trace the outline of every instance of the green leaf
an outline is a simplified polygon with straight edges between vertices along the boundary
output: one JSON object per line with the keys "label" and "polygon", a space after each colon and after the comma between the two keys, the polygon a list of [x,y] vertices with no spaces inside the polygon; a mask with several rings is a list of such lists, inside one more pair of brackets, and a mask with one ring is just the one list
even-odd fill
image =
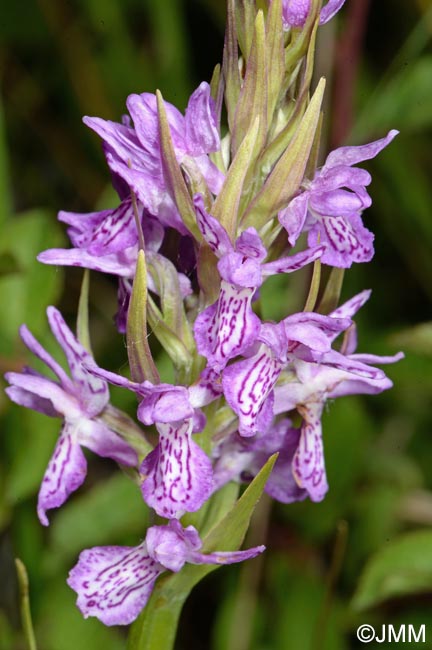
{"label": "green leaf", "polygon": [[153,271],[153,278],[158,290],[158,295],[160,296],[161,310],[164,322],[177,336],[184,344],[188,351],[193,353],[195,349],[195,343],[189,322],[187,320],[185,312],[183,299],[180,287],[178,273],[173,263],[163,256],[156,253],[149,256],[148,260],[149,272]]}
{"label": "green leaf", "polygon": [[144,251],[140,250],[138,256],[136,270],[128,313],[127,324],[127,347],[132,379],[139,382],[147,380],[157,383],[159,382],[159,376],[152,357],[148,342],[147,331],[147,271]]}
{"label": "green leaf", "polygon": [[225,99],[229,129],[233,129],[235,112],[241,87],[239,67],[237,38],[235,8],[236,4],[234,0],[227,0],[227,11],[225,37],[223,59],[222,69],[225,82]]}
{"label": "green leaf", "polygon": [[[234,506],[222,520],[212,528],[203,541],[203,552],[212,552],[218,550],[236,550],[242,543],[248,527],[252,514],[257,503],[261,496],[274,465],[277,459],[277,454],[273,454]],[[208,567],[197,567],[202,570]]]}
{"label": "green leaf", "polygon": [[248,171],[255,146],[259,129],[259,119],[257,116],[243,140],[226,175],[222,189],[218,195],[212,208],[212,214],[223,226],[226,230],[232,241],[236,240],[237,227],[239,217],[238,212],[245,178]]}
{"label": "green leaf", "polygon": [[267,86],[267,115],[268,123],[271,123],[274,111],[283,88],[285,73],[284,42],[284,33],[282,23],[282,0],[274,0],[270,3],[266,24],[266,64]]}
{"label": "green leaf", "polygon": [[359,586],[353,600],[352,605],[356,610],[363,610],[378,604],[390,598],[425,592],[432,592],[432,531],[420,531],[401,536],[390,542],[370,559],[361,577]]}
{"label": "green leaf", "polygon": [[248,61],[250,51],[254,32],[254,23],[257,11],[256,3],[255,0],[237,0],[235,3],[236,21],[238,41],[245,61]]}
{"label": "green leaf", "polygon": [[253,226],[259,230],[273,217],[276,212],[286,206],[302,181],[313,143],[315,134],[319,122],[320,110],[326,81],[322,78],[319,83],[315,92],[292,140],[274,167],[261,190],[249,206],[242,220],[243,228]]}
{"label": "green leaf", "polygon": [[[217,565],[200,565],[196,566],[187,564],[177,575],[165,574],[157,582],[150,598],[144,610],[131,629],[128,646],[128,650],[169,650],[174,644],[178,619],[185,600],[194,586],[209,573],[217,569]],[[241,497],[224,517],[216,523],[203,540],[202,552],[207,553],[218,551],[231,551],[236,550],[241,546],[256,504],[260,498],[277,457],[276,453],[269,460],[245,491]]]}
{"label": "green leaf", "polygon": [[266,36],[263,12],[259,11],[256,17],[254,35],[250,53],[247,64],[244,81],[236,107],[231,145],[233,154],[237,151],[247,133],[258,118],[259,122],[259,130],[256,140],[255,147],[252,153],[254,158],[258,155],[265,140],[267,129],[267,79],[266,56]]}
{"label": "green leaf", "polygon": [[344,277],[344,269],[338,268],[332,268],[328,279],[318,308],[318,313],[327,314],[334,310],[338,306]]}
{"label": "green leaf", "polygon": [[194,206],[175,154],[174,147],[172,141],[168,119],[166,113],[163,98],[159,90],[156,91],[159,122],[162,162],[164,173],[167,183],[171,190],[180,214],[185,225],[199,242],[202,237],[196,222],[196,216]]}
{"label": "green leaf", "polygon": [[292,30],[292,38],[285,51],[285,65],[287,73],[292,72],[296,67],[303,56],[307,53],[310,43],[314,39],[313,35],[313,31],[316,30],[318,23],[318,17],[321,4],[321,0],[312,0],[310,10],[306,22],[302,29],[298,30],[296,29]]}
{"label": "green leaf", "polygon": [[[183,342],[177,335],[164,321],[163,314],[158,308],[151,296],[149,296],[148,305],[148,321],[152,332],[159,341],[166,352],[172,361],[177,371],[184,370],[187,374],[193,365],[193,358]],[[177,381],[181,380],[177,376]]]}
{"label": "green leaf", "polygon": [[77,319],[77,338],[86,350],[92,354],[89,327],[89,293],[90,273],[89,269],[85,269],[83,276],[79,301]]}

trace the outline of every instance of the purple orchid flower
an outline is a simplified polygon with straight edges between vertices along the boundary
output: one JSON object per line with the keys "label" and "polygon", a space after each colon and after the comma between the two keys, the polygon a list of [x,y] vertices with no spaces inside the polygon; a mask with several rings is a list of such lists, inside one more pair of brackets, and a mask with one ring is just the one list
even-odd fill
{"label": "purple orchid flower", "polygon": [[[173,227],[183,234],[188,234],[166,185],[160,151],[160,140],[156,96],[148,92],[140,95],[133,94],[128,97],[127,106],[135,127],[130,126],[127,122],[120,124],[98,118],[85,117],[84,122],[104,140],[106,158],[111,171],[126,182],[133,190],[146,209],[164,225]],[[191,96],[184,116],[170,103],[164,102],[177,161],[195,174],[195,170],[202,175],[211,191],[216,194],[220,191],[224,176],[210,160],[207,154],[220,150],[220,139],[214,102],[211,97],[209,85],[203,81]]]}
{"label": "purple orchid flower", "polygon": [[349,268],[353,262],[369,262],[374,255],[373,242],[374,236],[362,223],[361,214],[363,210],[371,205],[371,199],[365,188],[371,181],[371,175],[366,171],[352,165],[373,158],[393,140],[399,131],[391,130],[386,137],[363,146],[348,146],[339,148],[329,154],[323,167],[317,171],[312,181],[304,182],[304,190],[290,202],[287,208],[279,213],[279,221],[287,231],[289,241],[293,246],[303,231],[309,231],[308,240],[309,246],[315,246],[318,242],[327,244],[327,248],[321,258],[323,263],[342,268]]}
{"label": "purple orchid flower", "polygon": [[205,425],[205,418],[200,408],[217,397],[217,390],[209,388],[208,381],[205,376],[202,384],[198,383],[189,388],[167,384],[155,385],[148,381],[138,383],[92,365],[88,365],[89,371],[111,383],[133,391],[141,401],[138,407],[138,418],[146,425],[155,424],[159,434],[159,441],[154,450],[147,455],[139,469],[143,478],[141,489],[145,502],[156,511],[158,515],[168,518],[179,518],[186,512],[193,512],[199,509],[207,499],[211,491],[212,477],[212,465],[207,455],[192,438],[193,434],[202,431]]}
{"label": "purple orchid flower", "polygon": [[[332,350],[323,354],[318,362],[298,357],[294,360],[291,367],[294,371],[294,380],[291,376],[288,381],[275,387],[273,411],[275,415],[297,409],[303,420],[299,444],[293,459],[293,469],[298,485],[307,491],[312,500],[319,501],[325,496],[328,488],[325,470],[322,437],[321,417],[326,401],[340,396],[354,394],[377,394],[392,387],[392,383],[381,370],[369,364],[384,364],[393,363],[404,357],[402,353],[387,357],[365,354],[355,354],[356,338],[354,323],[346,332],[345,339],[340,352]],[[370,291],[364,291],[331,313],[331,317],[351,317],[369,297]]]}
{"label": "purple orchid flower", "polygon": [[330,352],[332,339],[351,325],[351,319],[337,316],[333,318],[309,312],[302,312],[290,316],[279,323],[266,323],[262,325],[254,351],[248,358],[235,362],[225,368],[222,374],[222,384],[225,397],[227,402],[239,418],[239,433],[244,436],[251,436],[266,429],[271,423],[273,418],[273,390],[283,369],[288,367],[298,356],[320,361]]}
{"label": "purple orchid flower", "polygon": [[[84,214],[72,213],[61,211],[58,216],[59,220],[69,225],[68,234],[74,248],[70,249],[50,249],[39,254],[37,258],[41,263],[70,266],[77,266],[115,275],[125,278],[133,278],[135,270],[138,248],[138,237],[132,201],[129,196],[115,209]],[[162,243],[164,235],[164,228],[138,203],[138,210],[145,241],[146,251],[157,253]]]}
{"label": "purple orchid flower", "polygon": [[[311,8],[311,0],[283,0],[282,10],[283,24],[284,30],[288,30],[292,27],[302,27],[305,23]],[[319,24],[326,24],[342,7],[345,1],[346,0],[328,0],[328,2],[321,8]]]}
{"label": "purple orchid flower", "polygon": [[58,380],[52,380],[27,367],[22,373],[10,372],[4,376],[10,384],[5,390],[11,400],[19,404],[50,416],[63,418],[63,428],[58,442],[43,479],[38,498],[38,515],[42,525],[48,525],[47,510],[61,506],[73,491],[79,488],[86,476],[87,464],[81,446],[87,447],[100,456],[111,458],[124,465],[135,466],[138,461],[135,451],[98,417],[110,401],[107,382],[87,372],[85,365],[93,362],[91,356],[76,339],[66,324],[59,311],[53,307],[48,307],[47,314],[52,332],[65,353],[71,373],[70,378],[63,369],[34,338],[25,325],[20,328],[21,338],[30,351],[43,362],[56,376]]}
{"label": "purple orchid flower", "polygon": [[230,480],[248,482],[256,476],[270,457],[277,452],[278,457],[265,487],[265,491],[274,499],[283,503],[289,503],[302,500],[308,496],[306,490],[298,486],[292,470],[293,457],[298,447],[300,438],[300,430],[292,427],[291,421],[286,418],[273,423],[264,433],[260,431],[253,437],[246,438],[236,433],[231,434],[218,445],[213,453],[215,460],[213,475],[213,492],[218,490]]}
{"label": "purple orchid flower", "polygon": [[[119,276],[118,301],[118,310],[115,319],[118,331],[123,334],[126,330],[127,315],[139,248],[137,231],[132,200],[128,196],[117,209],[84,214],[70,213],[61,211],[58,216],[59,220],[69,224],[68,234],[74,248],[68,249],[49,249],[39,254],[37,258],[41,263],[85,268]],[[163,259],[159,252],[165,233],[161,224],[144,209],[139,203],[138,208],[145,245],[146,256],[149,261]],[[182,298],[192,294],[191,283],[188,277],[182,273],[177,274]],[[158,295],[157,285],[150,272],[147,277],[148,289]]]}
{"label": "purple orchid flower", "polygon": [[242,551],[227,551],[204,554],[200,552],[202,542],[196,529],[192,525],[185,528],[176,520],[172,520],[167,525],[150,527],[147,531],[145,541],[136,547],[97,547],[81,552],[77,565],[69,572],[68,584],[78,594],[77,605],[84,617],[95,616],[106,625],[128,625],[135,620],[148,601],[158,576],[167,570],[178,573],[186,563],[199,565],[204,564],[224,565],[243,561],[255,557],[266,549],[262,545]]}
{"label": "purple orchid flower", "polygon": [[218,268],[221,278],[221,287],[219,299],[200,313],[195,322],[194,331],[198,352],[206,358],[210,367],[219,373],[230,359],[243,353],[257,340],[261,326],[260,320],[253,311],[251,305],[255,292],[267,277],[280,273],[289,273],[299,269],[322,256],[325,249],[323,245],[270,263],[264,263],[267,252],[256,230],[251,227],[242,232],[233,247],[226,231],[217,220],[205,211],[203,199],[200,195],[196,195],[194,200],[197,214],[197,222],[205,240],[215,254],[219,257]]}

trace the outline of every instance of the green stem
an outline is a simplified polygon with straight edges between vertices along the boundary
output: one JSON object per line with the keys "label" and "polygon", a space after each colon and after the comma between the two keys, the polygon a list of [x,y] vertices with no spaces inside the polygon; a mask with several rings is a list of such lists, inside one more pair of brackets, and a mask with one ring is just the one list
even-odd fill
{"label": "green stem", "polygon": [[158,581],[146,606],[136,622],[131,627],[126,650],[173,650],[176,637],[178,623],[183,605],[190,592],[171,594],[167,593],[164,577]]}
{"label": "green stem", "polygon": [[23,563],[20,559],[16,558],[15,562],[17,573],[20,594],[22,623],[25,636],[27,642],[28,650],[37,650],[36,640],[35,638],[32,621],[30,608],[29,593],[29,583],[26,569]]}
{"label": "green stem", "polygon": [[[258,603],[258,590],[264,563],[264,556],[260,555],[256,558],[245,563],[241,569],[239,583],[233,607],[233,611],[227,643],[227,650],[247,650],[251,647]],[[264,543],[267,535],[271,511],[272,502],[268,494],[263,494],[255,510],[247,537],[246,546],[254,546]]]}

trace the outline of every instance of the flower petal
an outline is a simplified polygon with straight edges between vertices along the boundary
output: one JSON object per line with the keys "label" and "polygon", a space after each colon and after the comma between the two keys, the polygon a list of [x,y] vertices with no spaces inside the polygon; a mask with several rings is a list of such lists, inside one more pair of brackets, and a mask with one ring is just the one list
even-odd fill
{"label": "flower petal", "polygon": [[365,145],[355,146],[347,146],[339,148],[329,154],[321,171],[325,171],[330,168],[339,165],[353,165],[366,160],[374,158],[377,154],[389,144],[399,132],[396,130],[392,130],[383,138]]}
{"label": "flower petal", "polygon": [[333,318],[313,312],[300,312],[289,316],[282,321],[288,340],[299,342],[311,349],[320,352],[325,352],[330,350],[332,341],[343,331],[349,327],[351,323],[351,319]]}
{"label": "flower petal", "polygon": [[110,149],[110,156],[122,161],[126,165],[129,163],[133,168],[144,169],[143,165],[151,160],[148,154],[143,148],[134,129],[125,125],[95,117],[84,116],[82,121],[100,136],[104,142],[108,144]]}
{"label": "flower petal", "polygon": [[29,350],[54,372],[60,381],[63,388],[69,392],[73,392],[73,383],[62,367],[54,359],[39,343],[33,336],[26,326],[25,324],[20,327],[20,335],[24,343]]}
{"label": "flower petal", "polygon": [[69,572],[68,585],[78,593],[77,605],[85,617],[95,616],[106,625],[127,625],[134,621],[146,604],[151,594],[156,579],[165,570],[162,566],[149,557],[144,543],[137,547],[97,547],[81,552],[77,565]]}
{"label": "flower petal", "polygon": [[279,221],[288,233],[288,240],[291,246],[295,245],[298,238],[303,231],[307,215],[310,192],[306,191],[291,200],[287,208],[279,212],[278,217]]}
{"label": "flower petal", "polygon": [[264,551],[266,547],[263,545],[240,551],[229,551],[215,552],[206,554],[200,553],[196,551],[192,551],[189,553],[187,561],[192,564],[214,564],[223,565],[241,562],[255,557]]}
{"label": "flower petal", "polygon": [[103,380],[90,373],[86,368],[86,364],[92,363],[93,359],[86,349],[81,345],[68,327],[59,311],[55,308],[51,306],[47,310],[48,319],[52,332],[63,350],[67,359],[75,386],[77,390],[80,403],[89,417],[95,416],[100,413],[109,401],[109,395],[107,383]]}
{"label": "flower petal", "polygon": [[81,409],[76,398],[65,391],[55,382],[47,378],[29,373],[21,373],[9,372],[5,374],[5,379],[13,386],[15,386],[24,391],[44,400],[49,400],[55,410],[57,416],[63,415],[71,418],[78,417],[82,414]]}
{"label": "flower petal", "polygon": [[28,391],[22,388],[13,385],[5,388],[5,392],[12,401],[19,405],[36,411],[51,417],[58,417],[59,414],[50,400]]}
{"label": "flower petal", "polygon": [[120,436],[110,429],[101,420],[92,420],[82,419],[76,429],[76,438],[78,443],[86,447],[101,457],[108,457],[123,465],[130,466],[136,466],[138,462],[138,458],[136,453]]}
{"label": "flower petal", "polygon": [[46,471],[39,492],[37,510],[40,522],[47,527],[49,523],[46,513],[47,510],[60,507],[68,498],[70,494],[79,488],[84,481],[87,471],[87,462],[79,444],[74,439],[74,433],[75,423],[69,423],[65,421],[64,427]]}
{"label": "flower petal", "polygon": [[144,500],[151,507],[162,517],[171,518],[178,518],[186,512],[193,512],[199,509],[209,496],[212,482],[212,468],[210,460],[201,447],[191,439],[193,420],[189,420],[168,424],[156,424],[160,436],[158,446],[146,457],[141,467],[141,472],[145,477],[141,488]]}
{"label": "flower petal", "polygon": [[156,423],[167,423],[181,420],[192,417],[194,412],[190,402],[187,388],[183,386],[174,386],[167,384],[159,384],[151,388],[148,395],[142,400],[138,408],[138,417],[143,424],[150,425]]}
{"label": "flower petal", "polygon": [[284,29],[287,30],[291,27],[299,27],[303,26],[310,12],[310,0],[283,0],[282,6],[283,8],[282,12]]}
{"label": "flower petal", "polygon": [[330,316],[333,318],[352,318],[369,299],[371,294],[371,290],[364,290],[331,312]]}
{"label": "flower petal", "polygon": [[251,436],[257,432],[258,424],[258,419],[264,407],[265,402],[273,388],[281,372],[282,364],[279,359],[274,357],[269,347],[263,344],[253,357],[240,361],[229,366],[223,371],[222,383],[226,400],[230,406],[239,418],[239,434],[246,436]]}
{"label": "flower petal", "polygon": [[205,309],[196,319],[194,327],[194,334],[199,353],[207,358],[209,366],[218,371],[222,370],[230,359],[240,354],[250,346],[257,339],[261,326],[260,320],[254,313],[251,307],[254,289],[245,288],[241,289],[222,280],[219,300],[213,305]]}
{"label": "flower petal", "polygon": [[320,258],[325,250],[326,246],[321,245],[306,250],[288,257],[283,258],[262,265],[262,272],[263,276],[268,276],[280,273],[290,273],[299,269]]}
{"label": "flower petal", "polygon": [[128,248],[137,244],[138,237],[133,208],[131,199],[127,198],[117,208],[101,212],[99,221],[86,228],[82,224],[80,234],[74,237],[74,245],[78,248],[86,249],[89,253],[98,256],[104,256],[108,254],[121,252]]}
{"label": "flower petal", "polygon": [[322,7],[320,14],[320,19],[319,23],[324,24],[331,20],[334,16],[341,8],[346,0],[328,0],[327,4]]}
{"label": "flower petal", "polygon": [[315,191],[311,193],[309,207],[313,214],[317,214],[323,217],[345,217],[349,218],[352,213],[360,212],[370,206],[372,202],[371,198],[364,188],[357,188],[356,192],[349,191],[344,189],[337,189],[329,191]]}
{"label": "flower petal", "polygon": [[370,261],[374,254],[374,250],[373,245],[374,235],[364,227],[360,216],[356,214],[352,214],[349,219],[341,217],[330,216],[323,218],[313,226],[309,233],[308,242],[310,246],[314,246],[320,241],[328,245],[320,260],[326,264],[342,268],[349,268],[353,262],[361,263]]}
{"label": "flower petal", "polygon": [[[142,147],[146,150],[151,152],[155,150],[159,152],[160,142],[159,123],[158,116],[156,95],[151,93],[129,94],[126,104],[133,120],[136,132]],[[174,105],[164,100],[164,105],[176,154],[181,156],[185,151],[184,133],[185,125],[184,117]]]}
{"label": "flower petal", "polygon": [[220,139],[217,127],[215,107],[215,103],[210,94],[210,87],[208,83],[202,82],[190,97],[185,114],[185,142],[188,153],[194,156],[217,151],[220,146]]}
{"label": "flower petal", "polygon": [[126,278],[133,278],[135,269],[137,254],[137,247],[133,247],[120,252],[102,256],[97,256],[82,249],[49,249],[38,254],[37,258],[40,263],[62,266],[72,266],[86,268],[100,272],[111,274]]}
{"label": "flower petal", "polygon": [[321,501],[324,497],[328,489],[324,460],[321,424],[321,416],[323,405],[320,403],[306,405],[298,408],[299,412],[304,417],[299,445],[293,460],[293,471],[296,479],[299,486],[307,491],[312,501]]}
{"label": "flower petal", "polygon": [[[366,364],[356,358],[357,355],[344,356],[344,355],[334,350],[332,350],[323,355],[322,362],[336,369],[338,369],[366,379],[378,380],[382,379],[386,376],[382,370]],[[361,360],[362,355],[359,355]]]}
{"label": "flower petal", "polygon": [[372,179],[370,173],[363,169],[342,164],[317,171],[314,179],[311,184],[314,191],[325,191],[329,192],[340,188],[345,187],[355,192],[371,183]]}
{"label": "flower petal", "polygon": [[220,223],[211,215],[205,210],[203,198],[201,194],[196,194],[194,197],[194,203],[197,219],[197,224],[205,240],[213,252],[220,257],[224,255],[235,251],[234,250],[228,235],[226,231]]}

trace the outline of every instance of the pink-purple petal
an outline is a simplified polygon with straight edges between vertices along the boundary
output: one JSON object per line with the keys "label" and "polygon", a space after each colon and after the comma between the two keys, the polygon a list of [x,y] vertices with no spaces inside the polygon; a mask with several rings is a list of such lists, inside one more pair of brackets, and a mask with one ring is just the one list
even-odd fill
{"label": "pink-purple petal", "polygon": [[63,431],[58,441],[45,473],[39,492],[37,510],[40,522],[47,527],[49,523],[46,513],[47,510],[60,507],[68,498],[70,494],[79,488],[84,481],[87,470],[87,462],[79,444],[75,440],[74,430],[77,423],[66,421]]}
{"label": "pink-purple petal", "polygon": [[302,268],[310,263],[315,261],[322,256],[326,248],[323,244],[319,246],[314,247],[288,257],[283,258],[262,265],[262,273],[264,277],[280,273],[290,273]]}
{"label": "pink-purple petal", "polygon": [[40,344],[31,333],[25,324],[20,327],[20,335],[22,340],[28,349],[37,357],[49,368],[53,371],[60,381],[64,389],[73,392],[73,383],[62,367],[55,360]]}
{"label": "pink-purple petal", "polygon": [[144,460],[140,470],[144,477],[141,489],[145,502],[157,512],[160,516],[168,518],[179,518],[186,512],[193,512],[199,509],[209,496],[212,482],[212,468],[210,460],[205,452],[191,439],[192,419],[187,421],[168,424],[158,424],[157,428],[159,432],[159,444]]}
{"label": "pink-purple petal", "polygon": [[181,420],[193,417],[194,411],[190,403],[189,394],[187,388],[183,386],[172,386],[168,384],[159,384],[148,389],[148,393],[141,402],[138,408],[138,417],[144,424],[149,425],[156,423],[167,423]]}
{"label": "pink-purple petal", "polygon": [[13,386],[46,400],[50,401],[57,414],[61,416],[78,417],[82,414],[77,398],[73,395],[69,394],[55,382],[49,379],[29,373],[20,373],[10,372],[5,374],[6,380]]}
{"label": "pink-purple petal", "polygon": [[283,8],[282,12],[284,28],[286,30],[292,27],[299,27],[303,26],[310,12],[310,8],[311,0],[283,0],[282,6]]}
{"label": "pink-purple petal", "polygon": [[[134,129],[125,125],[95,117],[84,116],[82,121],[100,136],[104,142],[108,144],[111,152],[115,152],[115,157],[126,164],[129,160],[133,167],[137,166],[142,168],[145,153]],[[111,153],[111,160],[114,154]]]}
{"label": "pink-purple petal", "polygon": [[81,552],[77,565],[69,572],[68,585],[78,594],[77,605],[84,617],[95,616],[106,625],[128,625],[134,621],[146,604],[151,594],[156,579],[166,569],[149,557],[144,543],[137,547],[97,547]]}
{"label": "pink-purple petal", "polygon": [[255,557],[264,551],[266,547],[262,545],[241,551],[230,551],[216,552],[207,554],[203,554],[196,551],[191,551],[188,556],[188,562],[192,564],[215,564],[222,565],[235,563],[244,561]]}
{"label": "pink-purple petal", "polygon": [[331,312],[330,316],[333,318],[352,318],[369,299],[371,295],[371,290],[364,290]]}
{"label": "pink-purple petal", "polygon": [[344,187],[356,192],[359,187],[366,187],[371,183],[372,179],[370,173],[363,169],[355,167],[351,167],[342,164],[337,166],[322,169],[317,172],[311,185],[315,191],[332,191]]}
{"label": "pink-purple petal", "polygon": [[228,235],[226,231],[220,223],[211,215],[205,210],[203,198],[201,194],[196,194],[194,197],[194,203],[197,219],[197,224],[206,242],[214,253],[220,257],[223,255],[233,252],[234,250]]}
{"label": "pink-purple petal", "polygon": [[215,108],[215,104],[210,94],[210,87],[208,83],[202,82],[190,97],[185,114],[185,142],[188,153],[195,156],[216,151],[220,148],[220,140],[217,125]]}
{"label": "pink-purple petal", "polygon": [[298,409],[303,418],[299,445],[293,459],[293,469],[294,475],[299,486],[307,491],[312,501],[321,501],[324,497],[328,489],[324,460],[321,423],[322,403],[316,403],[314,404],[309,404]]}
{"label": "pink-purple petal", "polygon": [[101,420],[82,420],[76,428],[75,438],[78,443],[86,447],[101,457],[108,457],[123,465],[130,466],[136,466],[138,462],[138,458],[136,453],[120,436],[110,429]]}
{"label": "pink-purple petal", "polygon": [[90,253],[88,251],[75,248],[71,249],[49,249],[38,254],[37,258],[39,262],[52,265],[86,268],[100,272],[111,274],[126,278],[133,277],[136,265],[137,251],[137,247],[132,247],[120,252],[102,256],[98,256]]}
{"label": "pink-purple petal", "polygon": [[312,212],[322,216],[324,218],[330,216],[349,218],[352,213],[360,212],[371,205],[371,199],[365,190],[354,192],[341,189],[337,189],[329,191],[314,191],[310,196],[309,207]]}
{"label": "pink-purple petal", "polygon": [[350,218],[346,219],[342,217],[325,217],[314,225],[310,231],[308,237],[308,242],[311,247],[320,242],[326,243],[327,247],[321,259],[322,263],[342,268],[349,268],[353,262],[367,262],[371,260],[374,254],[374,250],[373,246],[374,236],[371,232],[364,227],[360,216],[356,214],[352,214]]}
{"label": "pink-purple petal", "polygon": [[307,215],[310,192],[306,191],[293,199],[285,209],[279,212],[278,217],[280,224],[284,227],[288,234],[288,240],[291,246],[295,245],[299,236],[302,232],[304,227]]}
{"label": "pink-purple petal", "polygon": [[51,417],[58,417],[59,413],[53,406],[52,401],[37,394],[28,391],[15,385],[4,388],[7,397],[17,404],[36,411]]}
{"label": "pink-purple petal", "polygon": [[87,415],[91,417],[100,413],[109,401],[109,395],[107,382],[93,375],[86,369],[86,365],[93,362],[92,358],[85,348],[81,345],[68,327],[59,311],[55,308],[51,306],[47,310],[48,319],[52,332],[65,353],[80,403]]}
{"label": "pink-purple petal", "polygon": [[282,364],[279,359],[275,358],[270,348],[263,343],[254,356],[235,363],[227,367],[223,372],[222,383],[225,397],[229,405],[239,417],[239,434],[246,436],[254,435],[258,429],[258,419],[266,401],[278,378],[282,368]]}
{"label": "pink-purple petal", "polygon": [[259,318],[255,315],[251,307],[254,289],[238,288],[222,280],[220,296],[218,302],[204,310],[196,319],[194,327],[194,333],[199,353],[207,358],[209,365],[218,371],[224,368],[229,359],[240,354],[256,340],[261,326]]}
{"label": "pink-purple petal", "polygon": [[324,164],[323,171],[338,165],[354,165],[360,162],[374,158],[382,150],[400,133],[396,130],[391,130],[385,137],[368,144],[357,146],[347,146],[338,148],[329,154]]}
{"label": "pink-purple petal", "polygon": [[329,0],[322,8],[320,14],[320,19],[319,23],[324,24],[331,20],[334,16],[342,7],[345,1],[346,0]]}
{"label": "pink-purple petal", "polygon": [[131,199],[126,199],[115,209],[102,212],[99,222],[94,224],[92,228],[82,228],[80,235],[75,236],[74,245],[79,248],[85,248],[91,255],[102,256],[108,254],[121,252],[128,248],[137,244],[138,236],[133,208]]}

